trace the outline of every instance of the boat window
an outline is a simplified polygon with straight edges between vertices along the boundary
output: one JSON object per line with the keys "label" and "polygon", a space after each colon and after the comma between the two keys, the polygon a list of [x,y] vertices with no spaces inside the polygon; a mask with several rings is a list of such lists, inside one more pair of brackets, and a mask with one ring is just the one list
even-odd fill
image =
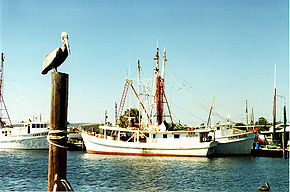
{"label": "boat window", "polygon": [[32,124],[32,128],[36,128],[36,125],[34,124]]}
{"label": "boat window", "polygon": [[181,136],[178,134],[174,134],[174,138],[177,139]]}
{"label": "boat window", "polygon": [[43,128],[44,125],[42,124],[40,124],[40,128]]}
{"label": "boat window", "polygon": [[217,127],[217,130],[220,130],[220,127]]}
{"label": "boat window", "polygon": [[167,138],[167,134],[163,134],[163,138]]}
{"label": "boat window", "polygon": [[153,138],[157,137],[155,136],[157,135],[153,134]]}
{"label": "boat window", "polygon": [[37,128],[40,128],[40,124],[37,124]]}
{"label": "boat window", "polygon": [[44,128],[48,127],[47,126],[47,124],[44,124]]}

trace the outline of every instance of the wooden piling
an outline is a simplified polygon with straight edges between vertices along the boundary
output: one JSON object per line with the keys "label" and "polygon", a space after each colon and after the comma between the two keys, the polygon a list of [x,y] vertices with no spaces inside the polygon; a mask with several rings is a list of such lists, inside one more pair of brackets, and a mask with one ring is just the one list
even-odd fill
{"label": "wooden piling", "polygon": [[52,81],[51,94],[51,103],[50,126],[50,132],[48,137],[50,142],[49,147],[49,154],[48,177],[48,191],[53,191],[54,181],[56,173],[60,179],[66,179],[67,161],[67,117],[68,95],[68,74],[56,72],[52,72],[51,77]]}
{"label": "wooden piling", "polygon": [[285,160],[286,156],[285,143],[284,137],[284,133],[282,133],[282,141],[283,153],[283,157]]}

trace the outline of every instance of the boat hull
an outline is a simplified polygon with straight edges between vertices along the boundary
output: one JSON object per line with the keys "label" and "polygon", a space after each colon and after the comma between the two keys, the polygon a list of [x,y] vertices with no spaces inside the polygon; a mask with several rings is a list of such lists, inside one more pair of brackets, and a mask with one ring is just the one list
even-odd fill
{"label": "boat hull", "polygon": [[203,157],[212,155],[214,152],[216,145],[217,147],[217,142],[207,142],[194,145],[190,144],[184,145],[174,145],[174,146],[166,144],[146,143],[140,143],[120,141],[111,140],[99,138],[82,132],[82,136],[88,153],[104,154],[115,155],[127,155],[150,156],[185,156],[189,157],[194,156],[199,156]]}
{"label": "boat hull", "polygon": [[43,133],[31,134],[15,136],[8,136],[4,138],[1,138],[0,143],[0,149],[11,149],[30,150],[47,150],[49,149],[49,145],[47,140],[47,136],[48,132],[41,132]]}
{"label": "boat hull", "polygon": [[254,141],[255,135],[255,133],[243,133],[245,134],[232,135],[224,137],[218,138],[215,140],[219,142],[217,148],[216,146],[215,154],[218,155],[248,155],[251,153],[251,149]]}

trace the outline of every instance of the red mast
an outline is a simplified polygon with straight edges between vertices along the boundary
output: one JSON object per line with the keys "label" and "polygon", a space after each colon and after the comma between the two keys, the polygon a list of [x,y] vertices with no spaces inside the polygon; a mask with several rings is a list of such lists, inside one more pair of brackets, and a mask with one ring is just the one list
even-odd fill
{"label": "red mast", "polygon": [[172,121],[171,113],[169,107],[165,94],[164,88],[165,86],[165,64],[167,60],[166,55],[166,49],[164,49],[163,59],[162,68],[161,74],[160,75],[159,62],[159,48],[157,48],[156,58],[155,56],[154,60],[156,60],[155,74],[156,79],[156,83],[155,98],[156,108],[157,124],[160,125],[161,125],[164,120],[164,105],[162,104],[166,103],[168,108],[169,115]]}
{"label": "red mast", "polygon": [[164,95],[163,86],[163,80],[160,75],[159,64],[159,48],[157,48],[156,56],[155,56],[154,60],[156,60],[156,65],[155,69],[156,77],[156,83],[155,98],[156,108],[157,124],[160,125],[163,121],[163,93]]}

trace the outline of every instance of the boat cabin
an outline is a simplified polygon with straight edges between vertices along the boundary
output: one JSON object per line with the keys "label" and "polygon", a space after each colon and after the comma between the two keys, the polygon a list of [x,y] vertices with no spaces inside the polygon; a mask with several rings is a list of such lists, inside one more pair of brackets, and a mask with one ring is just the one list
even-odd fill
{"label": "boat cabin", "polygon": [[36,134],[40,132],[42,132],[48,130],[48,123],[44,122],[28,122],[26,123],[20,124],[13,127],[5,128],[1,128],[0,131],[0,136],[14,136],[19,135],[32,134]]}
{"label": "boat cabin", "polygon": [[216,130],[215,131],[215,136],[216,138],[225,137],[229,135],[233,135],[234,134],[233,131],[233,125],[231,124],[225,124],[221,125],[218,125],[212,129]]}
{"label": "boat cabin", "polygon": [[27,122],[29,123],[24,123],[24,127],[28,134],[38,132],[39,129],[48,129],[48,124],[44,122]]}
{"label": "boat cabin", "polygon": [[184,131],[142,131],[136,128],[128,129],[116,127],[100,126],[100,130],[98,134],[94,133],[95,136],[101,138],[110,140],[130,142],[150,143],[165,144],[172,144],[176,143],[177,144],[186,143],[190,144],[191,143],[198,143],[209,142],[214,141],[214,137],[208,133],[214,132],[211,130],[206,130]]}

